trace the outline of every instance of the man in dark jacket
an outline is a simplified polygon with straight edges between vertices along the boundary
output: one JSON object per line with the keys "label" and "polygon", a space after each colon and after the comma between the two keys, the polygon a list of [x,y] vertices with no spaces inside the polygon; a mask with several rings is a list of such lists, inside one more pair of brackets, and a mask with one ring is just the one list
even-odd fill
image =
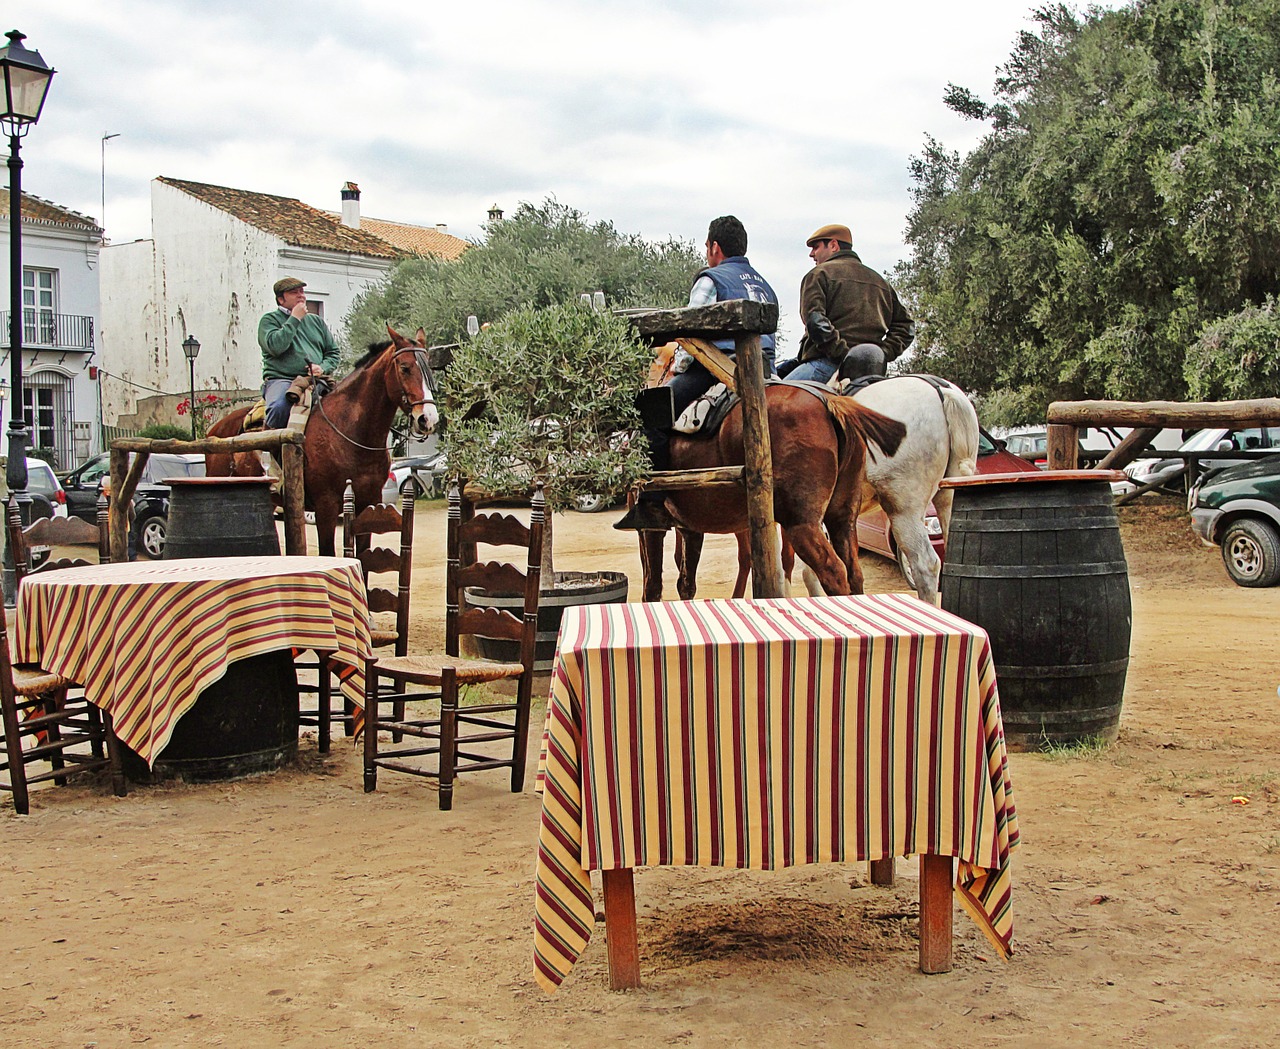
{"label": "man in dark jacket", "polygon": [[805,326],[798,357],[800,363],[785,376],[790,380],[807,379],[825,383],[839,369],[847,354],[860,374],[885,374],[885,365],[902,354],[914,339],[914,323],[894,290],[882,276],[864,265],[853,251],[849,227],[835,224],[821,227],[806,240],[815,266],[802,280],[800,313]]}
{"label": "man in dark jacket", "polygon": [[[705,246],[707,265],[695,278],[688,305],[695,308],[719,301],[743,299],[777,304],[777,297],[770,285],[751,265],[746,255],[748,241],[745,226],[734,216],[720,216],[710,223]],[[675,524],[664,507],[665,494],[646,492],[614,527],[620,530],[663,530]],[[677,420],[685,409],[715,384],[716,380],[704,366],[694,361],[671,381],[674,415]],[[646,433],[652,466],[658,470],[669,469],[669,431],[648,426]],[[761,336],[762,362],[765,378],[772,374],[775,349],[774,335]],[[735,343],[732,339],[716,341],[715,345],[733,358]]]}

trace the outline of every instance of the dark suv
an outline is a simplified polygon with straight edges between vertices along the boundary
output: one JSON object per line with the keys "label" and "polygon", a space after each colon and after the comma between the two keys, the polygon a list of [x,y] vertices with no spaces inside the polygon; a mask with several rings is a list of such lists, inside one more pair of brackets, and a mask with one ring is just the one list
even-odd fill
{"label": "dark suv", "polygon": [[1207,544],[1220,546],[1228,575],[1241,587],[1269,587],[1280,583],[1280,454],[1218,470],[1206,476],[1193,487],[1188,498],[1193,530]]}
{"label": "dark suv", "polygon": [[[176,477],[202,477],[206,474],[203,455],[152,453],[149,458],[134,495],[130,546],[138,549],[154,560],[162,556],[167,533],[167,519],[170,489],[161,481]],[[89,460],[63,479],[69,514],[96,524],[98,491],[109,473],[109,454],[103,453]]]}

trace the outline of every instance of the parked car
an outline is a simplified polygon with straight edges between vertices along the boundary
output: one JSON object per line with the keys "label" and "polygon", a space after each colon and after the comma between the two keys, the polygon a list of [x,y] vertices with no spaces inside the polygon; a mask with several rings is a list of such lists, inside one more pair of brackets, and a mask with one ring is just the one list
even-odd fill
{"label": "parked car", "polygon": [[67,516],[67,497],[63,486],[48,463],[44,460],[27,457],[26,461],[28,475],[27,492],[31,498],[30,521],[46,518]]}
{"label": "parked car", "polygon": [[1280,583],[1280,455],[1273,455],[1216,471],[1193,486],[1188,498],[1193,530],[1204,543],[1220,546],[1227,573],[1236,584],[1246,587],[1269,587]]}
{"label": "parked car", "polygon": [[383,503],[395,504],[400,501],[400,488],[410,476],[416,477],[420,485],[418,494],[422,497],[431,499],[440,498],[444,495],[445,475],[445,459],[442,453],[394,459],[380,498]]}
{"label": "parked car", "polygon": [[[906,580],[911,583],[911,576],[893,538],[888,515],[876,504],[860,512],[857,522],[857,541],[860,548],[897,561]],[[977,473],[982,474],[1021,472],[1034,472],[1037,468],[1019,455],[1013,454],[1005,448],[1003,440],[994,438],[984,429],[980,428]],[[941,526],[931,503],[924,524],[935,551],[941,558],[945,552]]]}
{"label": "parked car", "polygon": [[[152,453],[149,457],[134,495],[130,546],[139,549],[152,559],[158,559],[162,556],[166,538],[170,488],[162,482],[170,478],[201,477],[205,474],[204,456],[197,454]],[[68,475],[63,482],[70,513],[92,523],[96,523],[98,493],[109,474],[109,453],[100,453]]]}
{"label": "parked car", "polygon": [[[1180,452],[1224,452],[1280,448],[1280,427],[1251,427],[1235,430],[1224,428],[1205,428],[1192,435],[1180,447]],[[1128,492],[1147,484],[1158,481],[1162,486],[1177,491],[1185,491],[1185,460],[1181,458],[1149,458],[1136,460],[1123,469],[1129,480],[1114,483],[1111,488],[1118,493]],[[1201,472],[1253,461],[1249,459],[1214,458],[1200,461]]]}
{"label": "parked car", "polygon": [[1047,430],[1041,429],[1010,433],[1002,438],[1007,451],[1024,459],[1041,469],[1047,467]]}

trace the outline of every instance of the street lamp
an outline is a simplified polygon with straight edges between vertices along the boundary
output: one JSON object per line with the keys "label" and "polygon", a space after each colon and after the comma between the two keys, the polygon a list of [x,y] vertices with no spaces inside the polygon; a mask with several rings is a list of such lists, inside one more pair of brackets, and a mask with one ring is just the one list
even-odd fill
{"label": "street lamp", "polygon": [[193,336],[189,334],[181,345],[189,363],[190,373],[190,395],[189,408],[191,415],[192,440],[197,440],[196,427],[196,406],[194,390],[194,364],[199,352],[201,343]]}
{"label": "street lamp", "polygon": [[[22,220],[20,140],[39,118],[54,70],[46,65],[40,54],[23,46],[24,34],[14,29],[6,34],[8,45],[0,49],[0,69],[3,73],[4,95],[0,126],[9,137],[9,167],[11,228],[10,283],[10,392],[11,400],[6,478],[10,493],[16,495],[24,525],[30,521],[30,498],[26,491],[28,480],[26,465],[27,436],[22,379],[23,283],[21,241]],[[13,551],[6,546],[5,570],[6,594],[12,594]]]}

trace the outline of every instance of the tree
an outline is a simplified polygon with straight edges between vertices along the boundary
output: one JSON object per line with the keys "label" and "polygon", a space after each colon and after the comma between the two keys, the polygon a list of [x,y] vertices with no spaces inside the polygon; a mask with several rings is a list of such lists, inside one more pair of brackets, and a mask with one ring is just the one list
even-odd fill
{"label": "tree", "polygon": [[[967,89],[951,86],[945,100],[956,112],[992,123],[981,144],[963,159],[931,139],[911,165],[913,205],[906,234],[913,255],[894,275],[921,323],[914,366],[948,376],[975,393],[999,393],[1012,422],[1040,416],[1050,400],[1101,397],[1136,399],[1273,395],[1280,350],[1262,340],[1258,313],[1280,290],[1280,185],[1273,160],[1280,146],[1280,0],[1140,0],[1121,10],[1075,13],[1061,3],[1036,9],[1037,32],[1023,32],[995,84],[996,102],[988,105]],[[1240,339],[1248,339],[1253,352],[1242,354]]]}
{"label": "tree", "polygon": [[413,258],[398,263],[384,280],[360,296],[346,319],[349,345],[361,346],[385,337],[385,322],[399,320],[411,327],[422,325],[433,342],[462,342],[468,314],[491,323],[518,307],[538,308],[576,300],[581,293],[602,290],[611,306],[673,307],[685,304],[692,277],[705,263],[691,243],[673,239],[652,244],[637,235],[622,234],[609,222],[588,223],[583,213],[549,198],[539,206],[523,202],[510,218],[488,223],[484,240],[469,247],[458,260],[450,262],[435,258]]}

